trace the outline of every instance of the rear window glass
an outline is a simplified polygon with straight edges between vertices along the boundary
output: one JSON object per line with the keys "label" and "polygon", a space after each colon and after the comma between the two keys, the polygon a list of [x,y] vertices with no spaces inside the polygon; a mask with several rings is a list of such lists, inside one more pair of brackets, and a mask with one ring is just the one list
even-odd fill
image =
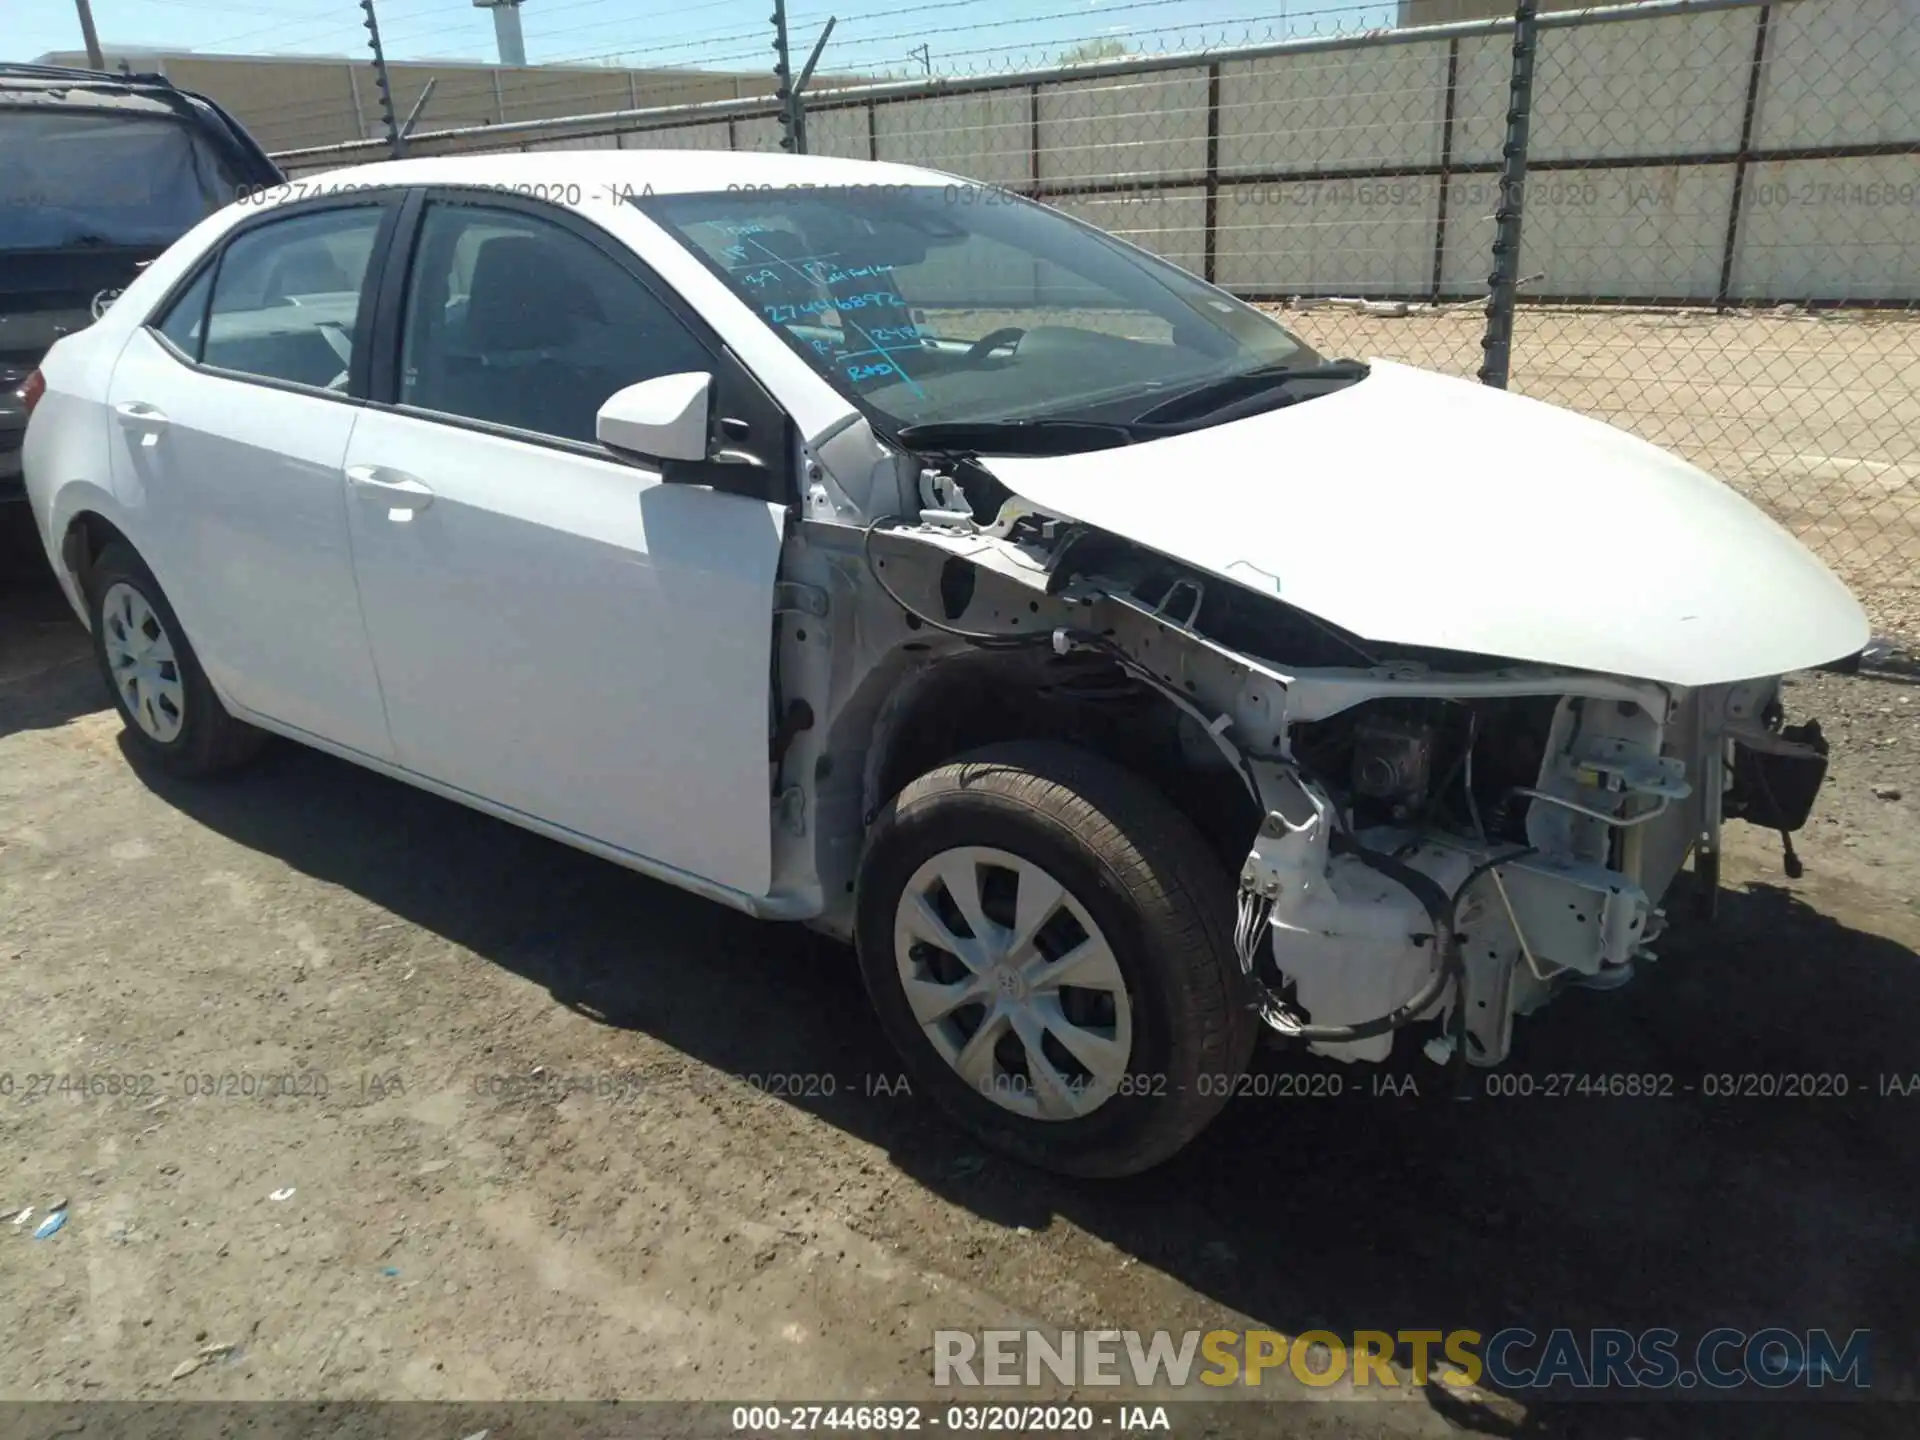
{"label": "rear window glass", "polygon": [[162,117],[55,110],[0,109],[0,250],[49,249],[95,245],[151,246],[168,244],[234,196],[235,179],[209,145],[186,124]]}

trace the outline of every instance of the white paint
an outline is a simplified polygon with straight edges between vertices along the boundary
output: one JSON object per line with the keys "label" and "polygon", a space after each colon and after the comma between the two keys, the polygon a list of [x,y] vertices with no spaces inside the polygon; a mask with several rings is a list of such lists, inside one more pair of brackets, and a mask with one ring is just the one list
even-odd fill
{"label": "white paint", "polygon": [[[50,555],[75,512],[92,509],[122,529],[156,572],[224,702],[251,719],[753,910],[771,886],[766,740],[772,596],[783,525],[782,507],[689,486],[666,486],[647,468],[192,370],[141,328],[170,284],[253,207],[229,207],[199,226],[146,270],[102,321],[61,343],[45,363],[50,392],[29,436],[30,498]],[[626,202],[624,193],[714,185],[712,156],[601,154],[424,158],[331,176],[348,191],[438,183],[579,185],[578,212],[650,261],[778,396],[804,434],[836,424],[851,408],[694,257]],[[946,183],[928,172],[814,158],[733,156],[727,171],[745,183]],[[150,406],[165,422],[112,423],[101,399]]]}
{"label": "white paint", "polygon": [[993,458],[991,468],[1015,491],[1044,509],[1093,524],[1243,584],[1260,571],[1274,578],[1269,593],[1368,639],[1494,655],[1690,686],[1782,673],[1852,654],[1868,639],[1867,619],[1845,587],[1782,528],[1703,471],[1620,430],[1516,395],[1379,361],[1370,379],[1323,397],[1219,427],[1130,447],[1052,459]]}
{"label": "white paint", "polygon": [[[113,488],[123,510],[117,521],[157,576],[214,685],[241,703],[373,754],[390,754],[377,681],[367,654],[341,493],[341,463],[360,408],[340,398],[293,392],[195,370],[140,328],[128,340],[107,393]],[[160,430],[112,410],[121,405],[147,406]],[[142,318],[140,305],[121,321]]]}
{"label": "white paint", "polygon": [[416,476],[435,491],[435,503],[403,524],[392,523],[381,504],[349,503],[356,573],[397,760],[406,769],[569,830],[753,895],[768,893],[771,862],[766,746],[773,587],[783,527],[781,507],[697,487],[662,484],[657,470],[438,423],[422,416],[369,410],[355,432],[346,464],[376,464]]}
{"label": "white paint", "polygon": [[706,372],[693,372],[654,377],[628,386],[607,397],[596,414],[596,436],[603,445],[644,458],[658,460],[698,460],[706,457],[709,449],[712,376]]}

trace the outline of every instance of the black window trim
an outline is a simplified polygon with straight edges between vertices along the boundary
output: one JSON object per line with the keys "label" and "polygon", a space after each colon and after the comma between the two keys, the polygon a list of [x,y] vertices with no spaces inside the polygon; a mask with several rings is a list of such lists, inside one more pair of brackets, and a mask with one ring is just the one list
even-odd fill
{"label": "black window trim", "polygon": [[768,501],[793,504],[797,497],[792,421],[764,385],[703,318],[618,237],[564,207],[540,199],[480,186],[437,185],[413,189],[402,206],[384,254],[380,287],[374,300],[367,407],[401,416],[599,460],[613,466],[634,467],[598,444],[402,403],[398,396],[406,305],[429,204],[507,212],[554,225],[589,244],[639,284],[707,354],[713,370],[717,406],[748,410],[776,436],[778,453],[755,456],[768,468]]}
{"label": "black window trim", "polygon": [[[361,405],[367,404],[377,301],[384,270],[408,192],[398,186],[339,195],[324,195],[267,208],[230,229],[164,292],[142,321],[142,327],[178,364],[207,375],[338,403]],[[187,356],[160,328],[177,300],[184,297],[204,274],[211,277],[203,309],[199,353],[203,355],[208,333],[207,319],[218,285],[220,267],[229,248],[239,239],[276,222],[307,215],[373,207],[383,210],[363,277],[356,317],[347,388],[343,392],[208,364],[197,355]]]}

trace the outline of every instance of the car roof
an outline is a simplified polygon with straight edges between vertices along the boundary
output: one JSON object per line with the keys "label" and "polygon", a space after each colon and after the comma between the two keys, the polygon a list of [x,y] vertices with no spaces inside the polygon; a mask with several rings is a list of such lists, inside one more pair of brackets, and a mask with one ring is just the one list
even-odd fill
{"label": "car roof", "polygon": [[0,62],[0,110],[18,113],[90,113],[96,115],[163,117],[188,124],[216,145],[244,183],[261,184],[282,179],[281,173],[258,143],[226,110],[204,95],[176,87],[163,74],[98,71],[48,65]]}
{"label": "car roof", "polygon": [[84,109],[180,117],[178,105],[168,98],[172,87],[119,77],[91,76],[81,72],[72,77],[12,74],[0,69],[0,105],[9,108],[39,108]]}
{"label": "car roof", "polygon": [[956,182],[956,176],[908,165],[771,152],[692,150],[599,150],[499,154],[426,156],[299,175],[291,182],[297,194],[330,189],[393,185],[444,185],[510,189],[572,206],[606,198],[610,190],[626,196],[650,187],[654,193],[710,192],[751,187],[864,187],[882,185],[942,186]]}

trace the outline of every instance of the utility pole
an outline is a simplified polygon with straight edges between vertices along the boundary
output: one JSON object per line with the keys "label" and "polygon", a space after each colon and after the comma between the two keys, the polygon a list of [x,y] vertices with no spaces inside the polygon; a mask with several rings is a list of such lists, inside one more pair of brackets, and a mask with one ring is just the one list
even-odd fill
{"label": "utility pole", "polygon": [[104,61],[96,30],[89,0],[75,0],[89,66],[95,70],[105,70]]}
{"label": "utility pole", "polygon": [[519,12],[521,0],[472,0],[474,7],[491,10],[495,29],[497,50],[500,63],[507,66],[523,67],[527,64]]}
{"label": "utility pole", "polygon": [[369,34],[382,117],[387,130],[392,157],[396,159],[405,158],[405,143],[396,117],[385,59],[379,35],[373,0],[359,0],[365,16],[364,24]]}

